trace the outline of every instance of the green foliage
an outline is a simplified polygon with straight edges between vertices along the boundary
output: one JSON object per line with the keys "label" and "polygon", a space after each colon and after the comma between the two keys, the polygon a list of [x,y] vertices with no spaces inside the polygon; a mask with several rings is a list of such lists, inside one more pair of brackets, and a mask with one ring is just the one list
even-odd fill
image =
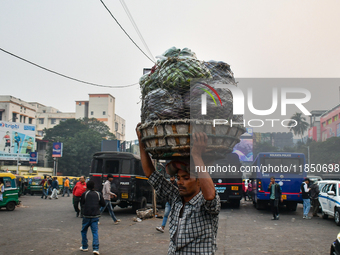
{"label": "green foliage", "polygon": [[63,175],[71,175],[73,176],[88,175],[89,173],[92,156],[94,153],[100,151],[101,147],[101,141],[105,139],[115,139],[115,135],[109,132],[109,127],[102,122],[95,119],[90,119],[87,118],[83,119],[69,119],[50,129],[45,129],[45,134],[44,139],[49,141],[49,147],[47,153],[47,157],[51,167],[53,166],[52,151],[52,146],[53,142],[63,142],[63,157],[58,159],[58,171],[63,173]]}
{"label": "green foliage", "polygon": [[310,125],[306,122],[306,118],[302,116],[302,113],[296,113],[290,118],[296,121],[290,121],[288,124],[288,126],[292,126],[296,124],[296,126],[288,128],[294,133],[294,135],[298,135],[301,136],[301,142],[302,140],[303,134],[306,132],[309,126]]}

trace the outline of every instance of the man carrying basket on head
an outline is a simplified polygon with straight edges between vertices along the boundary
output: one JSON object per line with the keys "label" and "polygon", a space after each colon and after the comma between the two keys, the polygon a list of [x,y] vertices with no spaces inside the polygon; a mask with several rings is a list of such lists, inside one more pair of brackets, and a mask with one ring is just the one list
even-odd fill
{"label": "man carrying basket on head", "polygon": [[[165,198],[170,202],[171,206],[170,220],[169,224],[170,240],[168,254],[215,254],[216,250],[216,240],[218,225],[218,217],[220,210],[220,199],[215,190],[214,184],[208,172],[195,172],[193,164],[190,166],[190,159],[183,160],[172,161],[165,167],[169,175],[177,175],[177,180],[178,188],[169,182],[163,175],[156,171],[148,154],[145,150],[145,146],[141,139],[141,134],[138,128],[140,124],[138,124],[136,130],[139,141],[141,159],[144,172],[149,179],[149,183],[155,188],[157,194]],[[207,137],[205,133],[194,133],[192,136],[193,142],[193,146],[191,150],[191,159],[195,166],[199,166],[202,170],[204,167],[204,163],[202,159],[202,153],[204,153],[207,145]]]}

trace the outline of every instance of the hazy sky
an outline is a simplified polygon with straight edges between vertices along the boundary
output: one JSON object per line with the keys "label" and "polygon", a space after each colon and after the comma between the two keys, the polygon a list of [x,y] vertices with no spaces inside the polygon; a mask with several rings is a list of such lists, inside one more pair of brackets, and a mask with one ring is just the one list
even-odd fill
{"label": "hazy sky", "polygon": [[[230,64],[236,78],[297,77],[340,77],[339,67],[340,51],[340,1],[298,1],[294,0],[230,1],[174,1],[150,1],[124,0],[129,10],[154,56],[159,55],[172,46],[192,49],[200,60],[221,60]],[[106,85],[126,85],[136,83],[142,75],[143,68],[150,68],[153,64],[138,50],[121,30],[103,6],[100,1],[50,0],[25,0],[7,1],[0,1],[0,47],[47,68],[78,79]],[[63,112],[75,112],[75,100],[88,100],[88,93],[111,93],[116,99],[116,113],[126,119],[126,140],[136,139],[134,129],[140,118],[140,91],[138,85],[131,88],[119,89],[93,87],[60,77],[23,62],[0,51],[0,83],[2,95],[11,95],[26,101],[36,101],[48,106],[52,106]],[[146,51],[120,3],[120,0],[104,2],[124,28],[142,49]],[[326,90],[313,88],[312,97],[320,96],[318,109],[326,109],[339,103],[338,85]]]}

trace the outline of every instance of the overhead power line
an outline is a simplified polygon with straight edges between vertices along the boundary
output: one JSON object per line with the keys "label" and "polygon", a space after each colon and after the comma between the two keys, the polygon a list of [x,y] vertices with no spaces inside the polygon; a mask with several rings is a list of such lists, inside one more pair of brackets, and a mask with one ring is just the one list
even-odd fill
{"label": "overhead power line", "polygon": [[100,0],[103,5],[109,13],[111,16],[116,22],[123,31],[133,43],[148,59],[154,63],[156,62],[154,61],[142,50],[130,36],[121,25],[114,16],[102,0]]}
{"label": "overhead power line", "polygon": [[123,88],[130,87],[134,86],[139,84],[137,83],[136,83],[128,85],[121,85],[115,86],[103,85],[89,82],[74,78],[60,73],[49,69],[34,63],[30,61],[16,55],[1,48],[0,49],[0,50],[10,55],[28,63],[40,68],[44,70],[55,74],[63,77],[69,79],[82,83],[84,83],[90,85],[99,87],[114,88]]}
{"label": "overhead power line", "polygon": [[155,63],[155,60],[152,53],[151,52],[143,37],[138,28],[137,25],[134,20],[126,4],[125,4],[124,0],[120,0],[121,3],[126,13],[135,29],[135,31],[136,31],[138,35],[148,52],[152,58]]}

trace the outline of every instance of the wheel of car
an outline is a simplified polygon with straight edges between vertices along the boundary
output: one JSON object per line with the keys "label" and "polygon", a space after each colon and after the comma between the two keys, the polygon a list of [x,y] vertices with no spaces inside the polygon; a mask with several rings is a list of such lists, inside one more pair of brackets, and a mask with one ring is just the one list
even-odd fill
{"label": "wheel of car", "polygon": [[9,211],[13,211],[14,210],[16,205],[15,202],[9,202],[8,204],[7,202],[6,209]]}
{"label": "wheel of car", "polygon": [[334,220],[337,225],[340,226],[340,214],[339,209],[336,208],[334,214]]}
{"label": "wheel of car", "polygon": [[329,216],[322,211],[322,217],[323,219],[327,219],[328,217]]}

